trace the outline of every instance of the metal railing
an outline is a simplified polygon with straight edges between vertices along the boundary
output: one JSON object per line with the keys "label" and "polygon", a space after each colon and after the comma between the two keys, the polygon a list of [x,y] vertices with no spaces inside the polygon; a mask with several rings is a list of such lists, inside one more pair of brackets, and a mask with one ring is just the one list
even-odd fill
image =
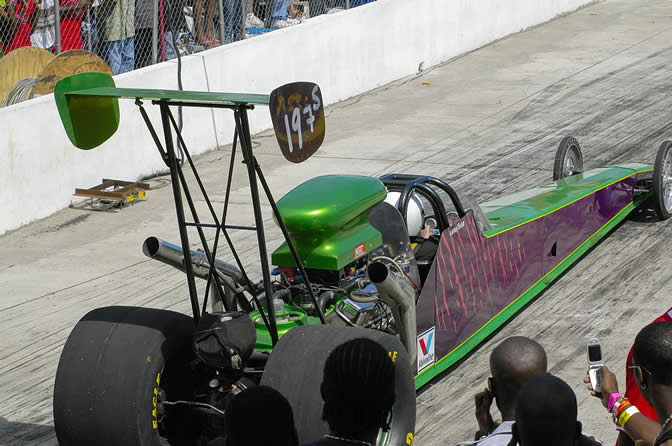
{"label": "metal railing", "polygon": [[38,46],[57,54],[72,49],[84,49],[96,54],[106,61],[115,74],[131,70],[176,57],[178,50],[183,56],[213,47],[256,36],[276,29],[299,25],[311,17],[337,12],[371,2],[376,0],[0,0],[0,41],[3,55],[21,46]]}

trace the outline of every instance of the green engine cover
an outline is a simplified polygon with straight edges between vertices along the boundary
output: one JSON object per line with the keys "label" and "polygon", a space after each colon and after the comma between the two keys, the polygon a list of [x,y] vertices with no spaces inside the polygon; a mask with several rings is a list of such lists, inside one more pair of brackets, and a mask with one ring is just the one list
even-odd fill
{"label": "green engine cover", "polygon": [[[371,208],[385,199],[386,189],[382,182],[376,178],[360,176],[333,175],[313,178],[301,184],[284,196],[277,204],[281,215],[305,267],[314,269],[339,270],[358,258],[382,245],[382,234],[368,223],[368,214]],[[272,253],[272,264],[279,266],[292,267],[296,266],[288,246],[286,242]]]}

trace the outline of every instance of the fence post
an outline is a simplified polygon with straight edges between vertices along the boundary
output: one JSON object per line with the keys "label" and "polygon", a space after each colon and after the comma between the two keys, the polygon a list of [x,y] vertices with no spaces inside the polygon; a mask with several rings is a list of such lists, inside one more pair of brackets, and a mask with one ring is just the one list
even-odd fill
{"label": "fence post", "polygon": [[157,56],[158,40],[158,0],[153,0],[152,31],[152,64],[156,64],[158,55]]}
{"label": "fence post", "polygon": [[[219,25],[220,36],[220,40],[221,44],[225,44],[225,22],[223,6],[223,0],[216,0],[218,5]],[[214,0],[209,0],[212,1]]]}
{"label": "fence post", "polygon": [[61,44],[60,21],[60,0],[54,0],[55,16],[55,21],[54,25],[55,31],[55,39],[56,53],[59,54],[61,53]]}
{"label": "fence post", "polygon": [[239,18],[241,23],[240,24],[240,35],[238,36],[238,40],[245,40],[246,27],[245,29],[246,22],[247,12],[249,8],[249,0],[242,0],[238,3],[240,3],[240,14]]}
{"label": "fence post", "polygon": [[346,0],[346,9],[349,9],[350,7],[350,0]]}
{"label": "fence post", "polygon": [[267,28],[271,28],[272,26],[272,15],[274,11],[275,3],[276,0],[266,0],[269,5],[267,8],[266,13],[265,25],[263,25]]}
{"label": "fence post", "polygon": [[93,53],[92,46],[92,39],[91,35],[93,26],[91,19],[91,12],[90,14],[91,9],[87,8],[86,12],[88,25],[87,38],[87,42],[88,50]]}

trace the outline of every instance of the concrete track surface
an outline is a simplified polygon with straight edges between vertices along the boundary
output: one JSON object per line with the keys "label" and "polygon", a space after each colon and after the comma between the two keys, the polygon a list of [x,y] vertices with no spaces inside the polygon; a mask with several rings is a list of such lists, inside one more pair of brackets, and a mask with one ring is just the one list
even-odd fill
{"label": "concrete track surface", "polygon": [[[291,165],[283,160],[270,132],[255,137],[256,153],[277,198],[308,177],[330,173],[378,175],[391,172],[424,173],[447,179],[457,191],[483,201],[549,181],[555,149],[564,135],[573,134],[582,142],[586,169],[619,162],[653,162],[658,146],[672,135],[672,3],[668,0],[608,0],[513,36],[418,75],[331,107],[327,112],[327,138],[322,149],[304,165]],[[190,312],[183,275],[143,257],[139,246],[149,234],[177,242],[178,238],[168,178],[159,177],[147,199],[121,211],[95,212],[76,206],[0,238],[0,445],[56,444],[51,408],[54,377],[61,348],[74,324],[91,308],[114,304],[152,306]],[[486,386],[489,353],[499,341],[514,334],[536,338],[548,351],[550,371],[566,380],[576,390],[583,427],[611,445],[617,434],[604,408],[582,388],[586,365],[585,342],[590,337],[602,338],[607,364],[623,378],[625,357],[637,330],[672,305],[669,289],[672,285],[672,224],[631,217],[550,288],[467,359],[418,393],[417,446],[448,445],[471,438],[475,429],[473,394]],[[208,185],[215,186],[214,200],[223,201],[223,183],[230,147],[201,156],[197,161]],[[239,171],[234,184],[232,223],[251,223],[251,209],[243,172]],[[237,237],[252,276],[260,278],[254,233]],[[271,248],[280,238],[265,204]],[[222,247],[222,258],[230,261],[230,253]]]}

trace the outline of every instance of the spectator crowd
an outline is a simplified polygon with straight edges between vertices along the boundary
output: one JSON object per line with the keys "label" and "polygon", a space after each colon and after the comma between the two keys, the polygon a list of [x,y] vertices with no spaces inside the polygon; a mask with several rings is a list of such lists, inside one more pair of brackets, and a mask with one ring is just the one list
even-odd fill
{"label": "spectator crowd", "polygon": [[75,49],[84,49],[97,54],[107,62],[114,75],[176,57],[177,53],[186,54],[243,39],[252,35],[302,23],[308,16],[334,12],[371,2],[376,0],[58,0],[57,5],[55,0],[0,0],[0,46],[3,56],[20,47],[33,46],[57,53]]}
{"label": "spectator crowd", "polygon": [[[571,387],[560,378],[549,373],[546,353],[543,347],[532,339],[518,336],[505,339],[490,354],[490,376],[485,389],[475,395],[476,434],[473,440],[461,442],[457,446],[595,446],[603,444],[586,431],[591,426],[585,426],[577,417],[577,398]],[[598,371],[601,382],[601,393],[595,392],[587,376],[584,381],[589,392],[600,400],[605,409],[605,423],[611,418],[620,433],[617,446],[672,446],[672,308],[638,333],[627,361],[625,395],[620,394],[616,375],[603,365]],[[322,418],[328,423],[329,433],[310,446],[374,445],[380,430],[389,430],[388,415],[395,401],[395,365],[383,348],[372,340],[361,338],[344,343],[333,350],[325,363],[321,391],[323,406]],[[258,386],[244,390],[232,399],[226,410],[226,438],[216,440],[210,445],[243,446],[298,446],[299,442],[291,407],[283,395],[270,387]],[[273,415],[264,430],[255,429],[261,407]],[[493,401],[501,414],[501,419],[494,420],[490,412]],[[350,391],[354,382],[358,390],[355,398]]]}

